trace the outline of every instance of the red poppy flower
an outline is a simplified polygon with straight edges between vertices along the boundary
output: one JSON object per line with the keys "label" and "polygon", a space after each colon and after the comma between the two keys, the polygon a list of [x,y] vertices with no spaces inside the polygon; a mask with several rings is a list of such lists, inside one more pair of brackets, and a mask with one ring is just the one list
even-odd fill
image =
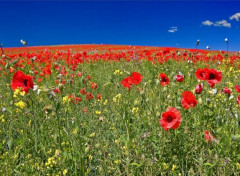
{"label": "red poppy flower", "polygon": [[87,112],[87,107],[84,107],[83,110],[84,114],[88,113]]}
{"label": "red poppy flower", "polygon": [[76,103],[81,102],[81,98],[77,97],[74,96],[70,94],[68,98],[72,101],[70,102]]}
{"label": "red poppy flower", "polygon": [[57,88],[53,90],[55,93],[61,93],[60,89],[58,88]]}
{"label": "red poppy flower", "polygon": [[201,93],[203,89],[203,85],[202,84],[198,84],[195,88],[195,93],[200,94],[201,94]]}
{"label": "red poppy flower", "polygon": [[86,93],[86,89],[84,88],[82,88],[82,90],[81,88],[79,92],[83,95],[87,94]]}
{"label": "red poppy flower", "polygon": [[42,78],[38,78],[37,81],[38,82],[42,82]]}
{"label": "red poppy flower", "polygon": [[132,74],[133,84],[135,85],[139,85],[137,84],[141,83],[142,79],[142,75],[141,74],[137,72],[133,72]]}
{"label": "red poppy flower", "polygon": [[11,67],[10,69],[9,67],[9,72],[13,73],[15,70],[15,68]]}
{"label": "red poppy flower", "polygon": [[240,92],[240,85],[235,85],[235,89],[239,94]]}
{"label": "red poppy flower", "polygon": [[184,76],[179,74],[175,76],[176,81],[179,82],[183,82],[184,80]]}
{"label": "red poppy flower", "polygon": [[75,97],[75,101],[76,103],[81,102],[81,98],[79,97]]}
{"label": "red poppy flower", "polygon": [[82,76],[82,72],[78,72],[77,76],[80,77]]}
{"label": "red poppy flower", "polygon": [[87,75],[87,79],[90,80],[91,78],[91,76],[89,75]]}
{"label": "red poppy flower", "polygon": [[54,65],[55,70],[59,70],[59,66],[58,65]]}
{"label": "red poppy flower", "polygon": [[99,93],[96,97],[97,100],[101,100],[102,99],[102,95],[100,94]]}
{"label": "red poppy flower", "polygon": [[210,141],[215,140],[215,138],[211,133],[206,130],[204,131],[205,133],[205,140],[208,142],[212,142]]}
{"label": "red poppy flower", "polygon": [[86,95],[86,99],[91,100],[94,98],[92,94],[91,93],[87,93]]}
{"label": "red poppy flower", "polygon": [[20,88],[21,90],[26,92],[27,94],[30,88],[33,88],[33,84],[32,77],[28,75],[26,75],[21,71],[17,71],[13,76],[12,82],[11,83],[11,87],[13,90],[14,91],[16,90],[14,89]]}
{"label": "red poppy flower", "polygon": [[191,91],[186,91],[182,93],[183,98],[181,99],[181,103],[184,109],[189,109],[190,107],[194,108],[197,104],[197,100],[195,100],[195,97]]}
{"label": "red poppy flower", "polygon": [[70,68],[74,71],[75,71],[77,67],[78,66],[74,65]]}
{"label": "red poppy flower", "polygon": [[72,73],[71,75],[70,73],[70,77],[74,78],[75,76],[76,75]]}
{"label": "red poppy flower", "polygon": [[206,77],[209,84],[212,89],[215,85],[216,84],[220,82],[221,82],[222,76],[222,72],[219,71],[214,69],[209,69],[207,73],[207,77]]}
{"label": "red poppy flower", "polygon": [[240,108],[240,94],[237,98],[237,100],[236,100],[239,105]]}
{"label": "red poppy flower", "polygon": [[224,93],[229,94],[231,94],[231,89],[230,89],[226,87],[224,89]]}
{"label": "red poppy flower", "polygon": [[196,78],[200,80],[207,80],[207,74],[209,69],[207,68],[204,69],[198,68],[196,72],[195,73]]}
{"label": "red poppy flower", "polygon": [[169,80],[168,76],[164,73],[162,73],[159,75],[160,79],[161,86],[165,86],[169,84]]}
{"label": "red poppy flower", "polygon": [[93,82],[91,84],[91,88],[93,89],[97,89],[97,84]]}
{"label": "red poppy flower", "polygon": [[167,131],[171,128],[172,129],[176,129],[180,126],[181,122],[181,114],[176,108],[170,107],[169,107],[166,112],[165,111],[162,115],[162,117],[159,121],[159,122],[163,129]]}
{"label": "red poppy flower", "polygon": [[128,87],[130,92],[130,89],[133,83],[133,80],[131,76],[127,77],[123,80],[121,82],[122,86],[126,87],[127,89]]}

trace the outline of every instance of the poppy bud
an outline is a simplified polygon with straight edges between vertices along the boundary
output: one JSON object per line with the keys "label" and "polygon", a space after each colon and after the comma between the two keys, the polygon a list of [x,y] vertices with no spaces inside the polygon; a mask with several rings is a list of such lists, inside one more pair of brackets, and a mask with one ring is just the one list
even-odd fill
{"label": "poppy bud", "polygon": [[231,94],[231,89],[230,89],[226,87],[224,89],[224,93],[229,94]]}
{"label": "poppy bud", "polygon": [[202,84],[198,84],[195,89],[195,93],[200,94],[201,94],[201,93],[203,89],[203,85]]}
{"label": "poppy bud", "polygon": [[176,81],[179,82],[183,82],[184,80],[184,76],[179,74],[175,76]]}

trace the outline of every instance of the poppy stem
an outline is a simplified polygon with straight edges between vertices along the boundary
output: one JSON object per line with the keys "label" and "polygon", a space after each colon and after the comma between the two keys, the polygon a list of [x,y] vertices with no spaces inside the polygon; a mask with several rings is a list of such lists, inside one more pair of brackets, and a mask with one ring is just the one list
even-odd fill
{"label": "poppy stem", "polygon": [[[35,152],[36,155],[38,148],[38,126],[36,116],[34,110],[36,108],[33,108],[32,113],[33,118],[34,122],[34,134],[35,142],[34,146],[36,154]],[[32,107],[34,103],[32,98],[30,98],[31,102]]]}
{"label": "poppy stem", "polygon": [[228,42],[227,44],[227,56],[228,54]]}

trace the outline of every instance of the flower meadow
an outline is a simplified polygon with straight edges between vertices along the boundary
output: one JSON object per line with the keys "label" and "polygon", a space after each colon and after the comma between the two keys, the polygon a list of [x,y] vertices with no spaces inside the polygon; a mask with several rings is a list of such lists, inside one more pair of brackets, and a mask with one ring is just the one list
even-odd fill
{"label": "flower meadow", "polygon": [[70,46],[6,48],[0,57],[0,175],[150,175],[240,175],[240,170],[240,60],[239,53],[187,49],[102,45],[77,45]]}

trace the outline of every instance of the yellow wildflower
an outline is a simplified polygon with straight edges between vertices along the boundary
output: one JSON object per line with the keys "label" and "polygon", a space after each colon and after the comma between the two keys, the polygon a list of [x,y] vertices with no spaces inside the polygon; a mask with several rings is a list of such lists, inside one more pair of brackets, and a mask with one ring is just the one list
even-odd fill
{"label": "yellow wildflower", "polygon": [[116,75],[120,73],[120,70],[115,70],[114,75]]}
{"label": "yellow wildflower", "polygon": [[233,88],[233,83],[229,82],[228,81],[228,86],[229,88]]}
{"label": "yellow wildflower", "polygon": [[164,169],[168,169],[168,165],[165,163],[163,163],[163,165]]}
{"label": "yellow wildflower", "polygon": [[117,94],[113,99],[113,102],[118,103],[119,103],[121,98],[121,94]]}
{"label": "yellow wildflower", "polygon": [[73,132],[72,133],[76,135],[78,131],[76,130],[78,129],[73,129]]}
{"label": "yellow wildflower", "polygon": [[108,101],[109,100],[105,100],[104,105],[107,105]]}
{"label": "yellow wildflower", "polygon": [[27,93],[24,91],[23,91],[19,93],[21,94],[19,95],[23,96]]}
{"label": "yellow wildflower", "polygon": [[15,103],[16,106],[22,108],[20,109],[24,109],[26,105],[23,101],[19,101],[18,103]]}
{"label": "yellow wildflower", "polygon": [[117,96],[115,97],[120,99],[121,98],[121,94],[120,93],[116,95]]}
{"label": "yellow wildflower", "polygon": [[93,133],[89,135],[91,136],[89,137],[94,137],[95,135],[95,133]]}
{"label": "yellow wildflower", "polygon": [[63,172],[63,175],[66,175],[68,171],[66,168]]}
{"label": "yellow wildflower", "polygon": [[92,155],[89,155],[89,159],[90,161],[94,158],[93,157]]}
{"label": "yellow wildflower", "polygon": [[101,115],[101,111],[96,111],[94,112],[98,115]]}
{"label": "yellow wildflower", "polygon": [[63,103],[69,103],[70,101],[69,97],[68,96],[64,96],[66,97],[63,97]]}
{"label": "yellow wildflower", "polygon": [[16,89],[15,89],[13,97],[15,98],[20,94],[21,90],[18,88]]}
{"label": "yellow wildflower", "polygon": [[139,108],[137,107],[133,107],[132,111],[133,113],[137,113],[139,110]]}
{"label": "yellow wildflower", "polygon": [[3,124],[5,122],[4,115],[4,114],[0,116],[0,120],[2,121]]}
{"label": "yellow wildflower", "polygon": [[120,164],[121,162],[121,160],[115,160],[114,163],[116,164]]}
{"label": "yellow wildflower", "polygon": [[173,172],[175,170],[177,166],[173,164],[172,169]]}
{"label": "yellow wildflower", "polygon": [[61,151],[58,149],[56,149],[55,154],[55,156],[59,156]]}
{"label": "yellow wildflower", "polygon": [[236,163],[237,169],[240,170],[240,164],[238,163]]}
{"label": "yellow wildflower", "polygon": [[115,70],[114,75],[121,75],[122,73],[123,72],[119,70]]}

